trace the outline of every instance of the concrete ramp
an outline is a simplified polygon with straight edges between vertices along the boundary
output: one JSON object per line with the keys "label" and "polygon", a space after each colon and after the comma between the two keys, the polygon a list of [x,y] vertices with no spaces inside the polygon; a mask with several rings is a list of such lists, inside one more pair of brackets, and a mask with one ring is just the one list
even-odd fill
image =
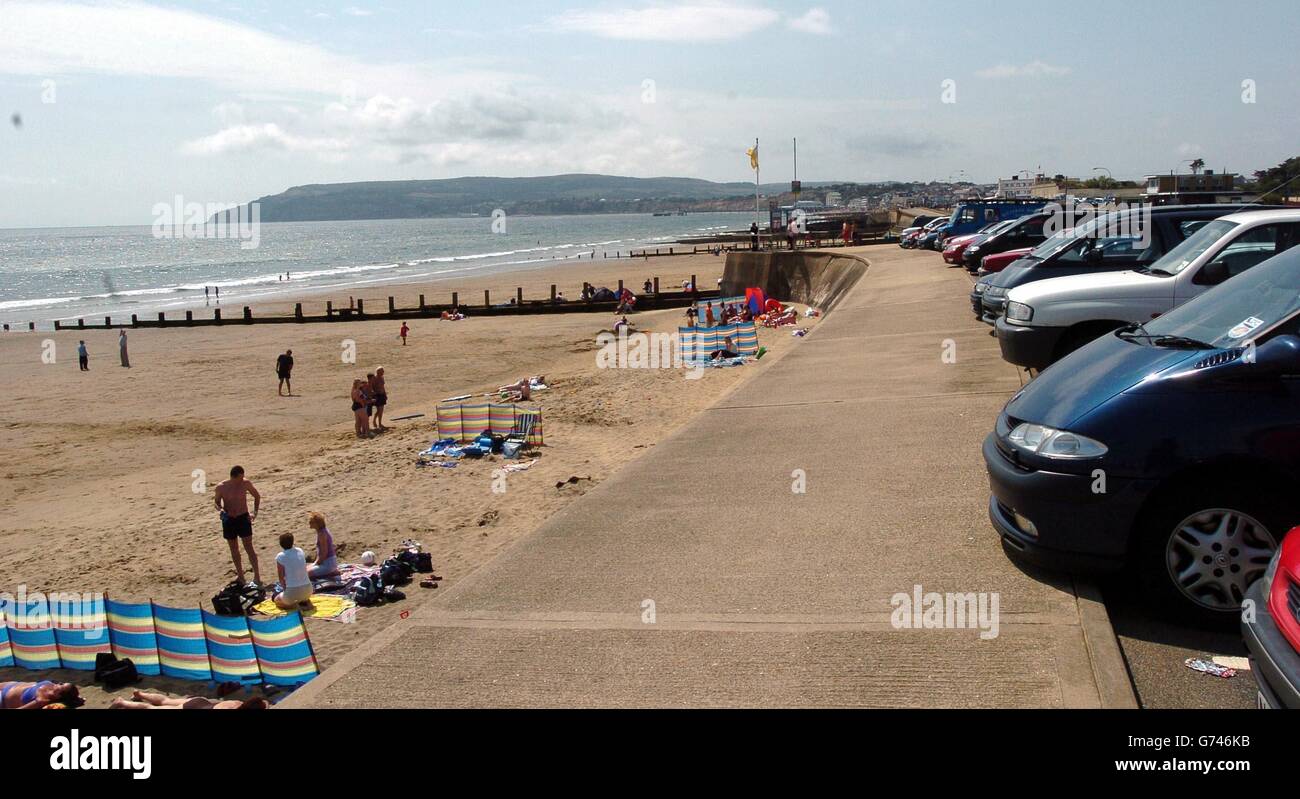
{"label": "concrete ramp", "polygon": [[861,257],[824,251],[811,250],[790,252],[736,252],[728,254],[721,288],[724,296],[741,295],[746,288],[757,287],[778,300],[806,304],[826,312],[832,309],[858,282],[867,271],[867,263]]}

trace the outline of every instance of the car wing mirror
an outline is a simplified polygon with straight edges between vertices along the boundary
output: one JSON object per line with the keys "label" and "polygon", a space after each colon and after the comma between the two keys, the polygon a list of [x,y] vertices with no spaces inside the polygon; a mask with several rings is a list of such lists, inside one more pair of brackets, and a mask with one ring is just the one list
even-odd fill
{"label": "car wing mirror", "polygon": [[1274,337],[1256,347],[1247,346],[1247,350],[1242,359],[1243,366],[1248,367],[1247,374],[1257,371],[1268,376],[1300,375],[1300,337],[1288,333]]}
{"label": "car wing mirror", "polygon": [[1216,260],[1208,263],[1200,270],[1198,283],[1205,285],[1217,285],[1227,280],[1230,275],[1227,263],[1221,260]]}

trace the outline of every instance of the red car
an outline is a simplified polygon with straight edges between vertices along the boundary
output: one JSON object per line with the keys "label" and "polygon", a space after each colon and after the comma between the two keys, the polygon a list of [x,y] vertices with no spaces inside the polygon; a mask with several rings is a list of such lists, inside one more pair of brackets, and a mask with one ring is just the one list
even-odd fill
{"label": "red car", "polygon": [[1247,590],[1242,616],[1243,636],[1252,659],[1252,672],[1259,688],[1258,703],[1260,707],[1300,709],[1300,527],[1296,527],[1286,536],[1264,575]]}
{"label": "red car", "polygon": [[962,256],[967,247],[1011,227],[1021,220],[1006,220],[987,225],[975,233],[954,237],[945,241],[943,252],[943,262],[953,265],[963,265]]}
{"label": "red car", "polygon": [[980,276],[1000,271],[1015,261],[1031,252],[1033,248],[1021,248],[1023,249],[1012,250],[987,256],[982,259],[980,268],[977,273]]}

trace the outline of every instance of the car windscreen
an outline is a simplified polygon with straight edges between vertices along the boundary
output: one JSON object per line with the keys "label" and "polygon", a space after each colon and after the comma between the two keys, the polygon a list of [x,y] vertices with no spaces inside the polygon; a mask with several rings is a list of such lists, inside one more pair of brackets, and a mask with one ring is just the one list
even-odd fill
{"label": "car windscreen", "polygon": [[1224,236],[1240,225],[1229,221],[1221,219],[1211,221],[1205,224],[1151,265],[1151,272],[1177,275],[1198,258],[1211,248]]}
{"label": "car windscreen", "polygon": [[1272,258],[1198,296],[1147,324],[1145,329],[1153,336],[1181,336],[1222,348],[1242,346],[1249,339],[1300,311],[1300,248],[1295,248]]}

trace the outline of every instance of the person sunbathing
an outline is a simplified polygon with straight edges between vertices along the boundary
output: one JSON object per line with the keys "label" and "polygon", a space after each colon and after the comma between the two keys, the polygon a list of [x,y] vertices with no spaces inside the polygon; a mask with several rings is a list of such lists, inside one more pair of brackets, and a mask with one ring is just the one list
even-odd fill
{"label": "person sunbathing", "polygon": [[135,690],[132,695],[132,699],[117,697],[110,705],[110,709],[146,710],[155,709],[189,709],[212,710],[265,709],[269,707],[269,703],[264,697],[255,697],[244,700],[216,700],[198,696],[170,697],[162,693],[140,690]]}
{"label": "person sunbathing", "polygon": [[0,709],[69,709],[79,707],[84,704],[77,687],[70,683],[56,683],[47,680],[36,682],[24,682],[18,681],[0,682]]}
{"label": "person sunbathing", "polygon": [[710,359],[713,361],[724,359],[728,359],[740,357],[738,353],[735,351],[732,337],[729,336],[725,338],[723,349],[713,351],[710,355]]}
{"label": "person sunbathing", "polygon": [[525,401],[531,399],[531,391],[534,384],[545,385],[545,375],[537,375],[539,376],[526,377],[515,383],[499,387],[498,393],[513,401]]}

